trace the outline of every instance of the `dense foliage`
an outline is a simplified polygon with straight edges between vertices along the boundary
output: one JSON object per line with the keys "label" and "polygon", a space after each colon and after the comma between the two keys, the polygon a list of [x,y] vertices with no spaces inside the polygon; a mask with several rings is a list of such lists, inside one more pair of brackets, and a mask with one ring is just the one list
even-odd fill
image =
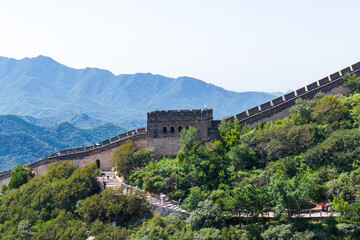
{"label": "dense foliage", "polygon": [[[358,77],[347,75],[355,91],[345,96],[317,95],[311,100],[297,100],[288,117],[253,128],[236,122],[222,121],[220,125],[220,139],[213,141],[196,142],[197,129],[183,129],[181,133],[180,150],[176,156],[154,160],[152,149],[137,151],[132,142],[128,141],[113,153],[114,162],[119,174],[130,184],[153,193],[163,193],[175,200],[182,199],[186,203],[180,206],[188,211],[187,218],[177,213],[164,216],[147,214],[148,205],[139,190],[124,194],[118,190],[107,189],[101,192],[95,177],[100,173],[94,164],[79,170],[69,163],[54,163],[44,176],[32,176],[29,170],[19,166],[13,170],[14,179],[11,187],[2,187],[0,209],[0,239],[85,239],[91,235],[99,239],[238,239],[248,240],[257,239],[303,239],[307,240],[360,239],[360,204],[357,200],[360,192],[360,93],[356,92]],[[321,221],[311,220],[297,217],[302,210],[327,201],[332,203],[331,209],[342,214],[338,217],[329,217]],[[269,211],[277,213],[273,219],[267,219]],[[117,226],[111,225],[115,220]]]}
{"label": "dense foliage", "polygon": [[[125,239],[128,235],[128,230],[123,228],[142,218],[147,211],[148,207],[143,195],[139,193],[134,192],[124,195],[121,191],[108,189],[100,193],[100,188],[96,178],[100,172],[94,164],[85,166],[83,169],[78,169],[68,162],[56,162],[49,166],[47,173],[43,176],[38,175],[28,181],[29,182],[15,189],[8,189],[3,187],[2,192],[0,206],[0,239],[85,239],[91,235],[105,236],[99,239]],[[116,222],[119,227],[112,226],[111,222]],[[113,238],[108,237],[116,234],[117,237]],[[19,170],[20,166],[15,169]]]}
{"label": "dense foliage", "polygon": [[[319,240],[327,238],[334,232],[333,238],[342,239],[345,234],[350,240],[354,234],[359,232],[358,204],[354,202],[360,189],[360,132],[359,128],[360,112],[360,95],[354,90],[352,94],[340,96],[317,94],[313,100],[297,100],[288,117],[264,124],[254,129],[239,124],[236,119],[232,122],[222,121],[220,127],[221,140],[201,143],[193,140],[193,132],[191,128],[182,132],[181,149],[175,158],[163,158],[158,161],[151,161],[141,168],[134,168],[125,177],[130,184],[137,185],[151,192],[168,194],[173,199],[185,199],[185,203],[182,207],[192,212],[187,221],[193,231],[215,228],[219,230],[206,233],[217,237],[207,239],[221,239],[221,227],[230,225],[223,223],[235,220],[223,216],[246,214],[256,218],[267,214],[268,209],[274,209],[279,217],[287,217],[288,219],[271,227],[262,225],[261,230],[250,230],[258,233],[255,238],[272,239],[315,239],[315,234]],[[306,228],[295,231],[292,217],[297,215],[302,209],[329,201],[333,203],[333,209],[342,212],[341,216],[329,224],[308,223]],[[254,224],[246,224],[246,227],[255,228]],[[185,235],[185,229],[177,229]],[[263,224],[264,220],[260,218],[258,223]],[[216,220],[213,216],[222,217]],[[204,212],[211,212],[204,216]],[[211,218],[206,220],[206,216]]]}

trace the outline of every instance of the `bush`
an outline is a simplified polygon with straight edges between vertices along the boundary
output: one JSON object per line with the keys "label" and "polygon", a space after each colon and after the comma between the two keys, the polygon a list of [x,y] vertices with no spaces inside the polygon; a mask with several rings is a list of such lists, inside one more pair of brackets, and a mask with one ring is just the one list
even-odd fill
{"label": "bush", "polygon": [[190,225],[193,229],[198,230],[202,228],[211,228],[213,227],[218,228],[222,228],[225,222],[223,217],[221,214],[219,206],[213,204],[213,201],[209,200],[205,200],[205,201],[199,203],[198,208],[191,213],[189,218],[187,220]]}
{"label": "bush", "polygon": [[194,234],[194,239],[199,240],[220,240],[221,238],[220,230],[213,228],[203,228],[198,231],[198,232]]}
{"label": "bush", "polygon": [[265,240],[288,240],[292,238],[293,237],[292,230],[292,225],[290,224],[283,224],[281,225],[275,226],[271,226],[263,233],[261,235],[264,239]]}

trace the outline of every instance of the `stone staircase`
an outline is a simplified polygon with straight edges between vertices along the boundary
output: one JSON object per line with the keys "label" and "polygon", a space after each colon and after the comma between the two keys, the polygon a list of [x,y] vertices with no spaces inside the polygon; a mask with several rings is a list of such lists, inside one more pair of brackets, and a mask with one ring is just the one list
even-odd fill
{"label": "stone staircase", "polygon": [[[177,202],[175,201],[166,201],[162,204],[159,196],[153,194],[145,193],[146,195],[146,200],[147,200],[149,204],[150,212],[154,213],[158,213],[163,216],[168,215],[174,212],[179,213],[183,215],[187,215],[187,213],[184,209],[180,208]],[[143,192],[145,191],[136,187],[125,184],[114,172],[115,176],[114,178],[112,172],[103,172],[101,173],[106,174],[102,177],[98,177],[97,179],[100,184],[101,189],[104,190],[104,181],[106,184],[106,188],[117,188],[122,191],[125,195],[128,191],[135,191],[138,190],[142,192]],[[107,173],[109,173],[109,178],[107,178]],[[127,192],[126,188],[128,188]]]}

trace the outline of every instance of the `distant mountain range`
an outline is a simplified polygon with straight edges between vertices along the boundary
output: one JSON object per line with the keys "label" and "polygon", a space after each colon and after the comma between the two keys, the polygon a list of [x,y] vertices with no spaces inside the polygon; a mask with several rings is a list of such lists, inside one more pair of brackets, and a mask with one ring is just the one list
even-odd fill
{"label": "distant mountain range", "polygon": [[278,93],[250,92],[240,93],[226,90],[211,84],[206,83],[200,80],[188,77],[170,78],[149,73],[123,74],[116,76],[109,71],[95,68],[75,69],[63,65],[48,57],[39,56],[34,58],[26,58],[19,60],[4,57],[0,57],[0,115],[10,114],[23,116],[23,118],[32,123],[45,126],[53,126],[63,121],[74,121],[74,125],[80,127],[87,127],[96,126],[109,122],[127,128],[145,126],[147,112],[155,110],[182,109],[198,109],[206,106],[214,109],[214,117],[218,119],[237,113],[272,99],[280,94]]}
{"label": "distant mountain range", "polygon": [[242,111],[272,99],[282,93],[247,92],[241,93],[229,91],[211,84],[206,83],[200,80],[188,77],[170,78],[149,73],[125,74],[116,76],[109,71],[95,68],[75,69],[63,65],[48,57],[40,56],[33,58],[26,58],[18,60],[0,56],[0,171],[12,168],[17,164],[24,164],[29,163],[56,151],[67,148],[89,145],[116,135],[127,130],[146,126],[146,112],[157,110],[182,109],[199,109],[205,107],[214,109],[214,118],[219,119]]}
{"label": "distant mountain range", "polygon": [[89,145],[109,138],[119,134],[125,131],[124,129],[112,124],[107,124],[90,129],[80,129],[66,122],[62,123],[55,127],[48,128],[37,126],[28,122],[17,116],[11,115],[0,116],[0,171],[1,171],[13,168],[16,164],[25,164],[33,162],[40,158],[62,149]]}

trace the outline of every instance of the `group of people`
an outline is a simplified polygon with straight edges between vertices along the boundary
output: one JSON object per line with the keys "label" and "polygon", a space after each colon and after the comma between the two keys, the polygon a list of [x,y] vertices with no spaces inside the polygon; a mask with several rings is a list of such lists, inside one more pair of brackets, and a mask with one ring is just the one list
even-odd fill
{"label": "group of people", "polygon": [[[105,191],[106,187],[105,174],[106,173],[102,173],[103,190],[104,189]],[[106,174],[106,177],[109,181],[110,175],[110,174],[108,171]],[[112,172],[112,177],[115,178],[115,174],[116,173]]]}
{"label": "group of people", "polygon": [[332,204],[329,203],[325,203],[327,204],[322,203],[321,205],[322,211],[326,211],[326,212],[330,211],[330,205]]}
{"label": "group of people", "polygon": [[[160,202],[161,204],[165,204],[166,206],[166,200],[167,196],[165,194],[161,193],[160,194]],[[179,198],[178,203],[178,205],[182,205],[186,203],[185,202],[182,198]]]}

